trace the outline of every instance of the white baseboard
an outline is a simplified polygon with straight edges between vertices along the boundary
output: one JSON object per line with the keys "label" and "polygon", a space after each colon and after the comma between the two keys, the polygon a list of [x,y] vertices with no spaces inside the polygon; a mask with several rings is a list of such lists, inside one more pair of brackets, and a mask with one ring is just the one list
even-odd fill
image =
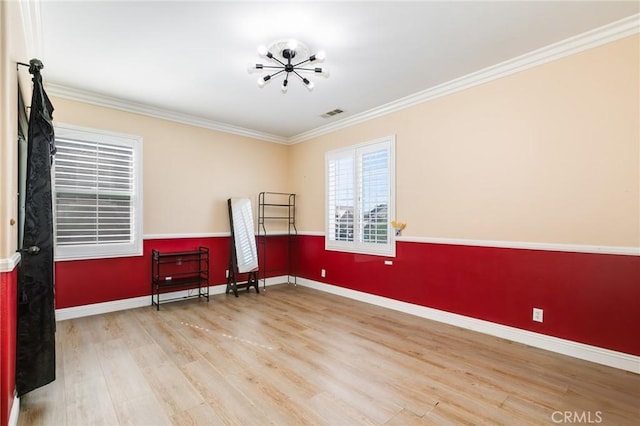
{"label": "white baseboard", "polygon": [[[398,311],[482,333],[581,359],[640,374],[640,357],[607,349],[559,338],[452,313],[332,285],[298,277],[297,284],[329,293]],[[60,321],[128,309],[150,306],[150,295],[140,297],[61,309],[56,309],[56,320]],[[209,286],[210,295],[224,294],[226,290],[226,284]],[[161,301],[166,299],[184,297],[188,295],[188,291],[179,291],[162,295]],[[287,282],[287,276],[267,278],[266,285],[273,285]]]}
{"label": "white baseboard", "polygon": [[640,374],[640,357],[607,349],[546,335],[452,313],[353,290],[298,277],[297,283],[303,286],[406,313],[470,330],[490,335],[580,359]]}
{"label": "white baseboard", "polygon": [[[67,308],[56,309],[56,321],[62,321],[77,318],[106,313],[129,309],[132,309],[151,305],[151,295],[119,300]],[[175,299],[182,298],[192,295],[194,290],[183,290],[174,292],[161,294],[160,299],[161,302],[168,299]],[[226,290],[226,284],[209,286],[210,295],[224,294]],[[287,281],[287,276],[279,276],[275,277],[267,278],[266,283],[267,286],[283,283]],[[262,287],[263,283],[261,279],[258,284]]]}
{"label": "white baseboard", "polygon": [[18,424],[19,415],[20,407],[20,399],[14,394],[14,398],[11,410],[9,414],[9,416],[7,425],[10,426],[17,426]]}

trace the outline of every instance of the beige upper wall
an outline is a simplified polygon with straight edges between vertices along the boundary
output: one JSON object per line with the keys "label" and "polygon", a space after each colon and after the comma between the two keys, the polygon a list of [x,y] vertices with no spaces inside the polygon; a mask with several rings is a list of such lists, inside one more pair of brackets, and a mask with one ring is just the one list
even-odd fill
{"label": "beige upper wall", "polygon": [[189,234],[229,232],[226,200],[231,197],[250,197],[255,206],[258,192],[263,191],[287,191],[287,146],[269,143],[140,115],[58,98],[51,97],[55,108],[54,122],[140,136],[143,138],[143,234]]}
{"label": "beige upper wall", "polygon": [[[619,246],[639,246],[640,236],[640,179],[639,36],[634,36],[575,55],[289,147],[53,97],[55,121],[144,137],[144,234],[216,233],[228,231],[225,199],[234,196],[250,196],[254,201],[259,191],[297,192],[298,229],[305,231],[324,231],[324,155],[327,150],[396,134],[397,219],[408,223],[404,236]],[[19,47],[24,44],[16,19],[17,7],[11,11],[13,24],[7,25],[7,2],[2,2],[3,42],[1,92],[2,105],[1,158],[0,258],[9,257],[15,250],[16,228],[7,224],[16,213],[16,170],[15,61],[23,61],[21,48],[6,48],[14,39]]]}
{"label": "beige upper wall", "polygon": [[[30,92],[30,76],[27,68],[21,67],[19,72],[16,67],[16,62],[28,62],[26,50],[23,26],[18,2],[11,2],[1,1],[0,6],[0,259],[7,259],[14,255],[17,248],[17,155],[17,113],[18,77],[23,85],[23,93]],[[30,95],[24,100],[28,104],[30,99]],[[13,219],[16,223],[12,225]]]}
{"label": "beige upper wall", "polygon": [[640,246],[640,91],[639,36],[633,36],[413,107],[292,146],[290,154],[292,190],[300,194],[298,204],[299,229],[306,231],[324,231],[324,155],[327,150],[396,134],[397,219],[406,223],[405,236],[634,247]]}

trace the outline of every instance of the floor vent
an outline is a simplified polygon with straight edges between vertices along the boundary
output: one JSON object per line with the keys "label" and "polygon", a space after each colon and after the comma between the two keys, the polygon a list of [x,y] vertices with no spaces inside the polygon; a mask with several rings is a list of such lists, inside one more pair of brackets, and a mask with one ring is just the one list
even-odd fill
{"label": "floor vent", "polygon": [[320,116],[324,118],[329,118],[344,112],[342,109],[337,108],[337,109],[332,110],[325,113]]}

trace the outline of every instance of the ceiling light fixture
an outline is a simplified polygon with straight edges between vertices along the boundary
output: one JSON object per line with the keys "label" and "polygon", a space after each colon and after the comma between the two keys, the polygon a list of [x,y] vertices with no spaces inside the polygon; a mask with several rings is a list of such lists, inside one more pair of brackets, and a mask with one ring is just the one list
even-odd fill
{"label": "ceiling light fixture", "polygon": [[[326,55],[324,51],[320,51],[313,55],[309,55],[309,50],[305,45],[296,40],[274,42],[269,47],[261,46],[258,47],[258,53],[262,56],[272,61],[275,65],[267,65],[261,64],[249,65],[248,72],[264,72],[264,70],[278,70],[272,73],[262,76],[258,79],[258,86],[262,88],[275,77],[281,74],[285,75],[281,89],[283,93],[287,92],[290,74],[295,74],[303,83],[309,91],[313,90],[315,84],[298,72],[311,72],[327,78],[329,74],[327,70],[319,67],[304,67],[301,65],[324,61]],[[292,62],[296,57],[305,59],[299,62]]]}

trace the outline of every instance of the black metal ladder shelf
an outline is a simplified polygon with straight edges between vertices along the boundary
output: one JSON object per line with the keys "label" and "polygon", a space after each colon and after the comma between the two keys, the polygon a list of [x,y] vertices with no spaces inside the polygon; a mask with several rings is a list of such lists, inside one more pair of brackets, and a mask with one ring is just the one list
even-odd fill
{"label": "black metal ladder shelf", "polygon": [[[286,238],[287,254],[287,283],[297,285],[297,238],[298,232],[296,226],[296,194],[291,193],[271,192],[260,192],[258,199],[258,229],[257,236],[261,249],[261,264],[263,289],[266,289],[266,280],[269,273],[274,271],[268,268],[268,259],[267,252],[268,240],[273,237]],[[282,225],[286,223],[286,227]]]}
{"label": "black metal ladder shelf", "polygon": [[151,277],[151,306],[155,305],[158,311],[160,307],[160,295],[171,291],[186,290],[197,290],[197,294],[163,300],[163,302],[187,298],[204,297],[209,302],[209,248],[200,246],[197,250],[174,252],[162,252],[152,248]]}

